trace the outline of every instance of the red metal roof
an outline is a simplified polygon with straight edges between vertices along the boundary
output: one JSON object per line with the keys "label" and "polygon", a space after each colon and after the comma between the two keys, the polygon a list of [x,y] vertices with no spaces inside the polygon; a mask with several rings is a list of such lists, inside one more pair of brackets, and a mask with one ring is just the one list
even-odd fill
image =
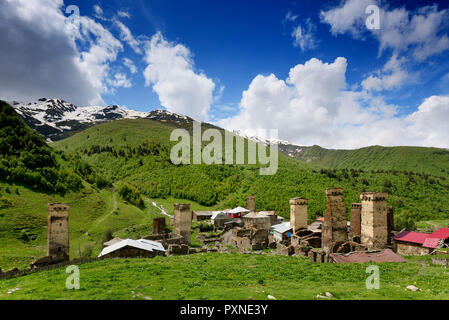
{"label": "red metal roof", "polygon": [[440,228],[440,229],[436,231],[431,235],[433,237],[431,238],[436,238],[445,240],[449,238],[449,228]]}
{"label": "red metal roof", "polygon": [[354,252],[347,254],[330,254],[330,256],[334,262],[339,263],[355,263],[378,262],[378,263],[385,262],[408,262],[403,258],[396,254],[390,249],[385,250],[376,252]]}
{"label": "red metal roof", "polygon": [[394,237],[394,240],[399,241],[415,243],[419,244],[423,244],[426,239],[431,235],[427,234],[421,233],[407,231],[403,231]]}
{"label": "red metal roof", "polygon": [[433,248],[433,249],[437,248],[441,240],[442,239],[436,238],[427,237],[422,246],[426,248]]}

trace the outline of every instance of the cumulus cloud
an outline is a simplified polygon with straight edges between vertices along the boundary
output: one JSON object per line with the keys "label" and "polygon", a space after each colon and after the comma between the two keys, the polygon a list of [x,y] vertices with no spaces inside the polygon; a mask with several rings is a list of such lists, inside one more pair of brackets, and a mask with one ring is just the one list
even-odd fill
{"label": "cumulus cloud", "polygon": [[397,55],[393,55],[383,68],[383,69],[375,72],[376,75],[370,75],[369,77],[362,81],[362,87],[366,90],[378,91],[385,90],[390,90],[398,87],[402,85],[409,76],[408,72],[402,68],[402,64],[404,63],[405,59],[398,59]]}
{"label": "cumulus cloud", "polygon": [[[352,91],[347,89],[346,72],[348,64],[345,58],[340,57],[331,63],[326,63],[314,58],[291,69],[286,80],[279,79],[274,75],[259,75],[254,78],[247,90],[243,92],[238,115],[217,122],[217,124],[231,130],[249,129],[253,131],[273,129],[279,129],[279,137],[300,145],[311,145],[316,144],[330,148],[356,148],[371,145],[413,145],[449,147],[449,136],[443,120],[449,118],[449,97],[432,97],[425,101],[415,113],[405,118],[397,117],[397,106],[388,104],[380,96],[373,96],[366,91]],[[438,118],[436,126],[429,126],[430,120]]]}
{"label": "cumulus cloud", "polygon": [[[82,16],[74,21],[79,23],[79,29],[68,28],[67,20],[62,11],[63,5],[63,0],[28,1],[26,0],[0,1],[0,40],[2,44],[0,48],[0,97],[4,99],[32,100],[43,97],[59,97],[80,105],[95,104],[103,104],[102,94],[109,91],[106,80],[110,77],[110,69],[109,64],[117,59],[117,55],[123,48],[122,44],[107,30],[90,18]],[[79,49],[78,42],[83,49]]]}
{"label": "cumulus cloud", "polygon": [[365,11],[368,5],[374,4],[378,4],[378,0],[348,0],[342,2],[340,6],[331,9],[327,11],[321,11],[321,18],[323,22],[329,24],[331,27],[331,31],[334,35],[343,34],[347,32],[351,33],[354,37],[360,37],[363,28],[365,28],[365,22],[366,18]]}
{"label": "cumulus cloud", "polygon": [[315,30],[315,26],[312,24],[310,20],[307,20],[304,26],[299,25],[295,27],[293,31],[292,36],[294,39],[294,46],[300,47],[302,51],[305,51],[309,49],[315,49],[317,46],[317,41],[315,38],[314,34]]}
{"label": "cumulus cloud", "polygon": [[120,73],[116,73],[113,79],[108,79],[108,84],[109,84],[113,87],[121,87],[128,88],[132,86],[132,82],[127,78],[126,74]]}
{"label": "cumulus cloud", "polygon": [[449,127],[446,120],[449,118],[449,96],[431,96],[424,101],[419,107],[417,111],[406,117],[405,121],[408,127],[407,133],[411,143],[418,142],[419,145],[428,146],[437,146],[449,148]]}
{"label": "cumulus cloud", "polygon": [[191,53],[189,49],[183,45],[167,41],[159,31],[147,43],[145,49],[145,57],[144,59],[147,64],[144,74],[147,86],[152,86],[154,92],[158,94],[161,105],[173,112],[189,115],[199,120],[207,120],[209,114],[210,106],[213,101],[213,94],[216,84],[203,73],[195,71]]}
{"label": "cumulus cloud", "polygon": [[369,31],[378,39],[380,45],[379,50],[392,49],[395,54],[399,54],[410,50],[414,58],[418,61],[423,61],[428,57],[442,52],[449,49],[449,39],[446,32],[446,22],[449,17],[449,13],[448,9],[438,10],[438,5],[426,6],[418,9],[412,12],[403,7],[389,10],[386,6],[380,6],[379,1],[375,0],[347,0],[342,2],[340,6],[321,12],[321,16],[322,22],[329,24],[334,35],[348,33],[357,38],[361,37],[367,30],[365,23],[367,17],[365,10],[368,5],[375,4],[379,6],[380,10],[380,30],[373,30]]}

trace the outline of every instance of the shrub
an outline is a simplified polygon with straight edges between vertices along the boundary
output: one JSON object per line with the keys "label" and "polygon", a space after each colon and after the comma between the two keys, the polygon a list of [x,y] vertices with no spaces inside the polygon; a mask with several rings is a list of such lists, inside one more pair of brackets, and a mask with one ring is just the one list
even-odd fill
{"label": "shrub", "polygon": [[127,202],[140,208],[144,208],[144,202],[142,198],[138,189],[126,183],[121,183],[118,191],[123,200],[127,201]]}

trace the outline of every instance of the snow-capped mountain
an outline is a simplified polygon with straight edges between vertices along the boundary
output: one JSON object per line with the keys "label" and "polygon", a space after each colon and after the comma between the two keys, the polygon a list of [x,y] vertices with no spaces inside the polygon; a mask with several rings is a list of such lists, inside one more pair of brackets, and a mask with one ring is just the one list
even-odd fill
{"label": "snow-capped mountain", "polygon": [[[28,103],[12,101],[10,103],[30,127],[43,135],[49,142],[60,140],[96,124],[103,122],[121,119],[134,119],[145,118],[166,123],[172,123],[178,126],[188,127],[195,120],[187,116],[174,113],[165,110],[159,109],[149,112],[140,112],[113,105],[107,107],[93,106],[80,107],[60,99],[52,99],[42,98],[37,101]],[[249,136],[239,131],[234,131],[235,134],[264,145],[269,145],[278,144],[279,151],[295,159],[302,152],[308,148],[290,144],[288,141],[275,139],[265,139],[255,136]],[[216,128],[216,126],[209,124],[204,124],[209,127]]]}
{"label": "snow-capped mountain", "polygon": [[277,145],[279,151],[293,158],[297,158],[302,152],[309,148],[309,147],[295,145],[286,140],[274,139],[265,139],[258,136],[250,135],[245,134],[238,130],[234,130],[233,133],[260,144],[267,145]]}
{"label": "snow-capped mountain", "polygon": [[64,138],[78,131],[99,123],[113,120],[147,118],[153,120],[165,122],[173,122],[179,124],[189,123],[194,120],[186,116],[179,115],[160,109],[149,112],[141,112],[128,109],[113,105],[107,107],[93,106],[80,107],[72,104],[61,99],[52,99],[42,98],[35,102],[23,103],[14,101],[10,103],[14,108],[22,117],[28,125],[43,135],[49,141],[56,141]]}

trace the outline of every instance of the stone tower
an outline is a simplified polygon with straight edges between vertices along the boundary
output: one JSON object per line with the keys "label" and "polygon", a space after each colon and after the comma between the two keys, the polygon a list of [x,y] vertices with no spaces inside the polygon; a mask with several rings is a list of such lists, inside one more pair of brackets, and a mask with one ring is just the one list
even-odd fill
{"label": "stone tower", "polygon": [[308,200],[304,198],[293,198],[289,200],[290,206],[290,225],[293,229],[293,233],[303,228],[307,228],[308,224]]}
{"label": "stone tower", "polygon": [[359,238],[361,235],[361,216],[362,204],[360,203],[353,203],[351,206],[350,226],[351,234],[352,237],[358,236]]}
{"label": "stone tower", "polygon": [[367,193],[362,193],[360,197],[362,201],[361,224],[361,244],[366,246],[369,248],[382,249],[387,247],[388,241],[388,212],[387,203],[388,193],[365,192]]}
{"label": "stone tower", "polygon": [[246,205],[246,209],[250,210],[250,211],[254,212],[256,208],[255,201],[255,196],[248,196],[246,199],[247,204]]}
{"label": "stone tower", "polygon": [[348,241],[347,224],[347,218],[346,209],[343,197],[344,190],[340,188],[332,188],[326,190],[327,208],[324,217],[324,221],[322,229],[322,247],[326,253],[329,253],[337,242],[344,242]]}
{"label": "stone tower", "polygon": [[47,237],[47,257],[49,257],[53,260],[62,261],[69,260],[69,206],[66,204],[48,204],[48,214]]}
{"label": "stone tower", "polygon": [[174,232],[184,237],[188,244],[190,243],[191,237],[191,219],[190,204],[174,204]]}
{"label": "stone tower", "polygon": [[394,229],[394,211],[393,207],[388,207],[388,223],[387,227],[388,231],[388,244],[391,245],[392,243],[392,232]]}
{"label": "stone tower", "polygon": [[166,229],[166,221],[164,217],[160,217],[162,218],[157,218],[153,219],[153,235],[161,234],[165,233]]}

